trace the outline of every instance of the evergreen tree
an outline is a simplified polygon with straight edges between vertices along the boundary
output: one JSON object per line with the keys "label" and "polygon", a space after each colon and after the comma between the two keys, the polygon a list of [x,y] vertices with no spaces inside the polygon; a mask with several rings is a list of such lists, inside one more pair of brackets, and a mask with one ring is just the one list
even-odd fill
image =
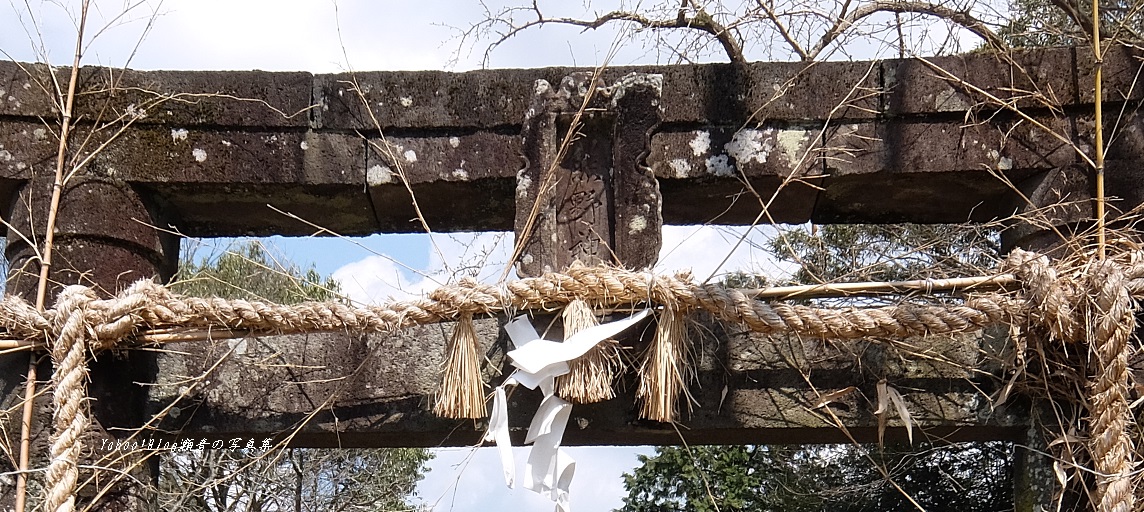
{"label": "evergreen tree", "polygon": [[1012,510],[1011,459],[1012,443],[988,442],[940,446],[888,446],[879,451],[876,446],[819,445],[785,446],[722,446],[658,447],[654,456],[640,456],[641,466],[625,476],[625,487],[630,491],[621,512],[746,511],[770,512],[813,511],[872,512],[915,509],[910,498],[927,510],[937,511],[982,512]]}
{"label": "evergreen tree", "polygon": [[185,255],[180,263],[180,269],[171,286],[174,291],[189,296],[254,299],[284,304],[293,304],[305,301],[323,301],[337,299],[339,290],[338,283],[331,278],[319,275],[312,266],[304,270],[292,263],[276,257],[257,241],[249,241],[235,244],[219,254],[199,255],[194,246],[184,251]]}

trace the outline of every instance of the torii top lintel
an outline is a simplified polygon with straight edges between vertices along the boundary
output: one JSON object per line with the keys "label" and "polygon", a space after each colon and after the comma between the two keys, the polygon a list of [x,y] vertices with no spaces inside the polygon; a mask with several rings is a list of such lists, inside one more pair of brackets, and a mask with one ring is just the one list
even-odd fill
{"label": "torii top lintel", "polygon": [[[1009,185],[989,174],[998,170],[1029,195],[1043,188],[1045,177],[1077,165],[1091,131],[1091,55],[1068,48],[1051,48],[1004,55],[981,53],[952,57],[865,62],[757,63],[741,68],[723,64],[608,68],[597,77],[607,87],[634,73],[658,77],[658,122],[630,127],[646,147],[630,158],[658,190],[661,211],[642,228],[656,231],[657,215],[667,224],[782,222],[965,222],[1003,218],[1025,207]],[[467,72],[372,72],[320,75],[299,72],[125,71],[83,68],[76,119],[87,143],[76,154],[97,152],[83,170],[88,177],[126,182],[144,197],[157,222],[193,236],[312,234],[315,228],[266,205],[343,234],[422,231],[403,180],[408,182],[427,224],[436,231],[518,229],[519,192],[527,175],[528,112],[541,79],[555,88],[566,77],[591,70],[565,68],[486,70]],[[52,128],[58,116],[42,66],[0,61],[0,197],[9,213],[21,183],[52,171],[57,147]],[[1125,209],[1139,202],[1132,174],[1116,172],[1144,153],[1140,119],[1131,108],[1108,158],[1111,193],[1125,198]],[[1140,62],[1127,50],[1113,50],[1105,60],[1105,101],[1120,104],[1141,99],[1144,88],[1131,86]],[[1089,174],[1081,168],[1076,177],[1051,179],[1071,186],[1053,201],[1086,200]],[[1075,222],[1091,214],[1085,204],[1059,214],[1061,223]],[[625,137],[623,125],[595,136]],[[611,161],[596,174],[612,173]]]}

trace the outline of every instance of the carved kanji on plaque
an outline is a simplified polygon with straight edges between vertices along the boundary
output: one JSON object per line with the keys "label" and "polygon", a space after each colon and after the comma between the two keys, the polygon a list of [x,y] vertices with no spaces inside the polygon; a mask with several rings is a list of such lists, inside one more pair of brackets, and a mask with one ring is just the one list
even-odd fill
{"label": "carved kanji on plaque", "polygon": [[560,270],[575,261],[590,265],[604,263],[642,269],[655,263],[660,246],[661,202],[657,180],[644,161],[647,156],[650,136],[661,120],[660,101],[662,82],[661,75],[633,73],[606,87],[589,72],[568,75],[555,90],[546,80],[536,80],[533,97],[522,128],[525,168],[518,172],[515,227],[518,239],[527,240],[517,262],[520,275],[538,275],[547,270]]}

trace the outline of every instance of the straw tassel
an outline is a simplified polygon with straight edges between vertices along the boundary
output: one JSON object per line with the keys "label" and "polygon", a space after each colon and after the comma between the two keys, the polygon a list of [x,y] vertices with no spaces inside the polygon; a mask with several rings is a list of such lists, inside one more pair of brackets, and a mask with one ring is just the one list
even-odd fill
{"label": "straw tassel", "polygon": [[[555,378],[556,391],[560,397],[574,403],[593,403],[611,399],[616,396],[612,385],[621,367],[617,341],[609,339],[600,342],[582,356],[570,362],[570,372]],[[590,327],[598,325],[596,317],[589,304],[585,300],[577,299],[567,304],[562,313],[565,340]]]}
{"label": "straw tassel", "polygon": [[486,417],[487,415],[480,364],[477,349],[479,341],[476,334],[471,314],[464,314],[457,323],[448,341],[440,389],[437,395],[433,411],[438,416],[448,418],[464,418],[473,419]]}
{"label": "straw tassel", "polygon": [[678,403],[681,395],[686,396],[690,403],[691,397],[687,389],[685,376],[690,374],[690,352],[688,348],[687,329],[684,323],[685,315],[666,306],[659,316],[654,340],[648,348],[639,370],[640,382],[636,397],[640,402],[640,417],[661,422],[674,422],[678,414]]}

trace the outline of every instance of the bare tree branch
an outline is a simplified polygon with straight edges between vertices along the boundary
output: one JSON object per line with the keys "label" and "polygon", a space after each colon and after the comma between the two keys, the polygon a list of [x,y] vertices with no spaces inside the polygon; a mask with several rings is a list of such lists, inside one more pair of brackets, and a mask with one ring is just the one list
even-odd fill
{"label": "bare tree branch", "polygon": [[795,53],[804,61],[808,60],[808,55],[806,52],[790,33],[785,25],[780,22],[773,9],[763,0],[757,0],[758,5],[772,22],[781,36],[785,39]]}
{"label": "bare tree branch", "polygon": [[1069,17],[1086,35],[1090,40],[1092,37],[1092,28],[1089,24],[1086,16],[1081,13],[1075,4],[1067,0],[1050,0],[1051,4],[1059,9]]}
{"label": "bare tree branch", "polygon": [[879,12],[912,13],[924,14],[944,19],[961,26],[979,36],[992,46],[996,48],[1007,48],[1006,43],[991,29],[967,11],[960,11],[941,5],[927,2],[878,0],[861,6],[849,14],[837,18],[833,26],[825,32],[819,41],[807,54],[807,60],[813,60],[841,34],[860,20]]}
{"label": "bare tree branch", "polygon": [[[720,44],[732,63],[740,66],[746,64],[741,43],[730,29],[713,18],[704,8],[693,1],[684,0],[675,18],[653,19],[634,12],[624,11],[612,11],[592,19],[583,19],[564,17],[549,18],[544,16],[535,1],[530,9],[537,18],[518,25],[510,24],[510,28],[486,49],[486,61],[489,52],[521,32],[531,28],[551,24],[557,24],[581,27],[585,30],[594,30],[613,22],[624,22],[633,24],[642,30],[691,29],[706,33],[715,38]],[[695,11],[694,15],[687,17],[688,5]]]}
{"label": "bare tree branch", "polygon": [[[972,32],[995,48],[1007,48],[1007,44],[993,29],[967,8],[945,3],[940,0],[874,0],[870,1],[838,0],[829,13],[816,9],[814,3],[789,5],[793,10],[779,8],[774,0],[755,0],[752,5],[741,6],[736,13],[725,13],[721,2],[704,2],[700,0],[680,0],[648,10],[615,10],[583,17],[547,17],[536,0],[527,4],[492,10],[485,8],[485,19],[461,32],[462,45],[468,40],[490,35],[492,42],[485,49],[484,63],[488,62],[492,51],[525,30],[546,25],[568,25],[592,31],[613,24],[629,25],[637,31],[700,32],[718,43],[731,62],[740,66],[746,64],[745,46],[756,41],[756,36],[780,38],[801,61],[812,61],[821,58],[824,51],[866,18],[881,12],[922,14],[941,19]],[[773,27],[773,31],[760,32],[761,27]],[[904,37],[899,32],[899,45]],[[1049,0],[1055,3],[1065,0]]]}

